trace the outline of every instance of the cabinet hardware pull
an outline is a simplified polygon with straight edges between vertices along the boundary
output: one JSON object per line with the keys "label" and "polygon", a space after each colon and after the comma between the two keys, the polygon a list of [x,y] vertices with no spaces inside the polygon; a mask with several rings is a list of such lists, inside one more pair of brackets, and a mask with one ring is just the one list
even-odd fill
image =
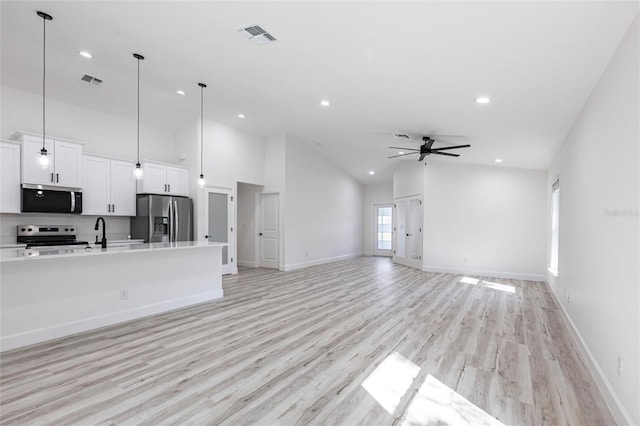
{"label": "cabinet hardware pull", "polygon": [[51,181],[53,184],[54,180],[54,175],[55,174],[51,173]]}
{"label": "cabinet hardware pull", "polygon": [[60,174],[56,173],[56,183],[60,182],[59,181],[59,175]]}

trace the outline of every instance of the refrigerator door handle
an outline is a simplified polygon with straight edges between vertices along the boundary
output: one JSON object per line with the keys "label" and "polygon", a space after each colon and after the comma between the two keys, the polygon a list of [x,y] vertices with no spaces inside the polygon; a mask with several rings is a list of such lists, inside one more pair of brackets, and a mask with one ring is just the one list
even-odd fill
{"label": "refrigerator door handle", "polygon": [[175,237],[174,241],[178,242],[179,232],[178,234],[179,226],[179,219],[178,208],[178,204],[177,200],[174,200],[174,205],[175,225]]}
{"label": "refrigerator door handle", "polygon": [[169,201],[168,208],[168,215],[169,229],[168,236],[169,242],[172,242],[173,240],[174,225],[173,222],[173,210],[171,201]]}

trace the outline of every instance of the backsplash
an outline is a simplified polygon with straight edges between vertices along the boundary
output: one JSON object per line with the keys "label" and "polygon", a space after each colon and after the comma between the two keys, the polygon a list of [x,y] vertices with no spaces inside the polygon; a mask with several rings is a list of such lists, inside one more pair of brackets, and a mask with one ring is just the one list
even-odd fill
{"label": "backsplash", "polygon": [[[23,213],[21,214],[0,214],[0,245],[11,244],[15,244],[17,236],[17,226],[26,224],[37,225],[75,225],[77,230],[77,240],[84,241],[94,242],[97,234],[102,235],[102,228],[98,231],[94,230],[95,223],[98,216],[62,214],[53,214]],[[116,240],[127,239],[130,233],[130,217],[125,217],[103,216],[106,224],[106,232],[107,240]]]}

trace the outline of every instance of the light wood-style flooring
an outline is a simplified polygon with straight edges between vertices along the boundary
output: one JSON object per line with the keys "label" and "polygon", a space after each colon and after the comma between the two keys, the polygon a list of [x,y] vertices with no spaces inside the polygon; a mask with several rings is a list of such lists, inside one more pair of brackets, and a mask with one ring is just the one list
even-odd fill
{"label": "light wood-style flooring", "polygon": [[239,275],[224,277],[224,299],[1,354],[0,423],[8,425],[39,424],[67,425],[174,424],[386,425],[403,424],[611,425],[615,423],[567,332],[558,308],[543,283],[428,273],[393,264],[389,259],[367,257],[289,272],[244,268]]}

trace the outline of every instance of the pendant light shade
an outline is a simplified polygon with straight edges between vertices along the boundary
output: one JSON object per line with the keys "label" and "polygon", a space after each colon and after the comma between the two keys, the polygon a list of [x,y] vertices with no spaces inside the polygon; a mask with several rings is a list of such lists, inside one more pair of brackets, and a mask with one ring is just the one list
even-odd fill
{"label": "pendant light shade", "polygon": [[204,148],[203,139],[203,89],[207,87],[205,83],[198,83],[198,85],[201,89],[201,130],[200,135],[201,151],[200,156],[201,154],[201,171],[198,182],[199,186],[202,187],[205,185],[205,180],[203,172],[203,163],[204,153],[203,146]]}
{"label": "pendant light shade", "polygon": [[134,170],[134,175],[137,180],[141,180],[143,177],[143,171],[141,167],[140,160],[140,61],[144,60],[144,56],[143,56],[134,52],[133,56],[137,61],[137,161],[136,166]]}
{"label": "pendant light shade", "polygon": [[52,16],[46,13],[37,10],[37,15],[43,19],[43,69],[42,92],[42,148],[40,152],[39,163],[44,170],[49,168],[50,161],[47,150],[45,146],[46,120],[46,108],[45,110],[46,98],[46,21],[52,21]]}

